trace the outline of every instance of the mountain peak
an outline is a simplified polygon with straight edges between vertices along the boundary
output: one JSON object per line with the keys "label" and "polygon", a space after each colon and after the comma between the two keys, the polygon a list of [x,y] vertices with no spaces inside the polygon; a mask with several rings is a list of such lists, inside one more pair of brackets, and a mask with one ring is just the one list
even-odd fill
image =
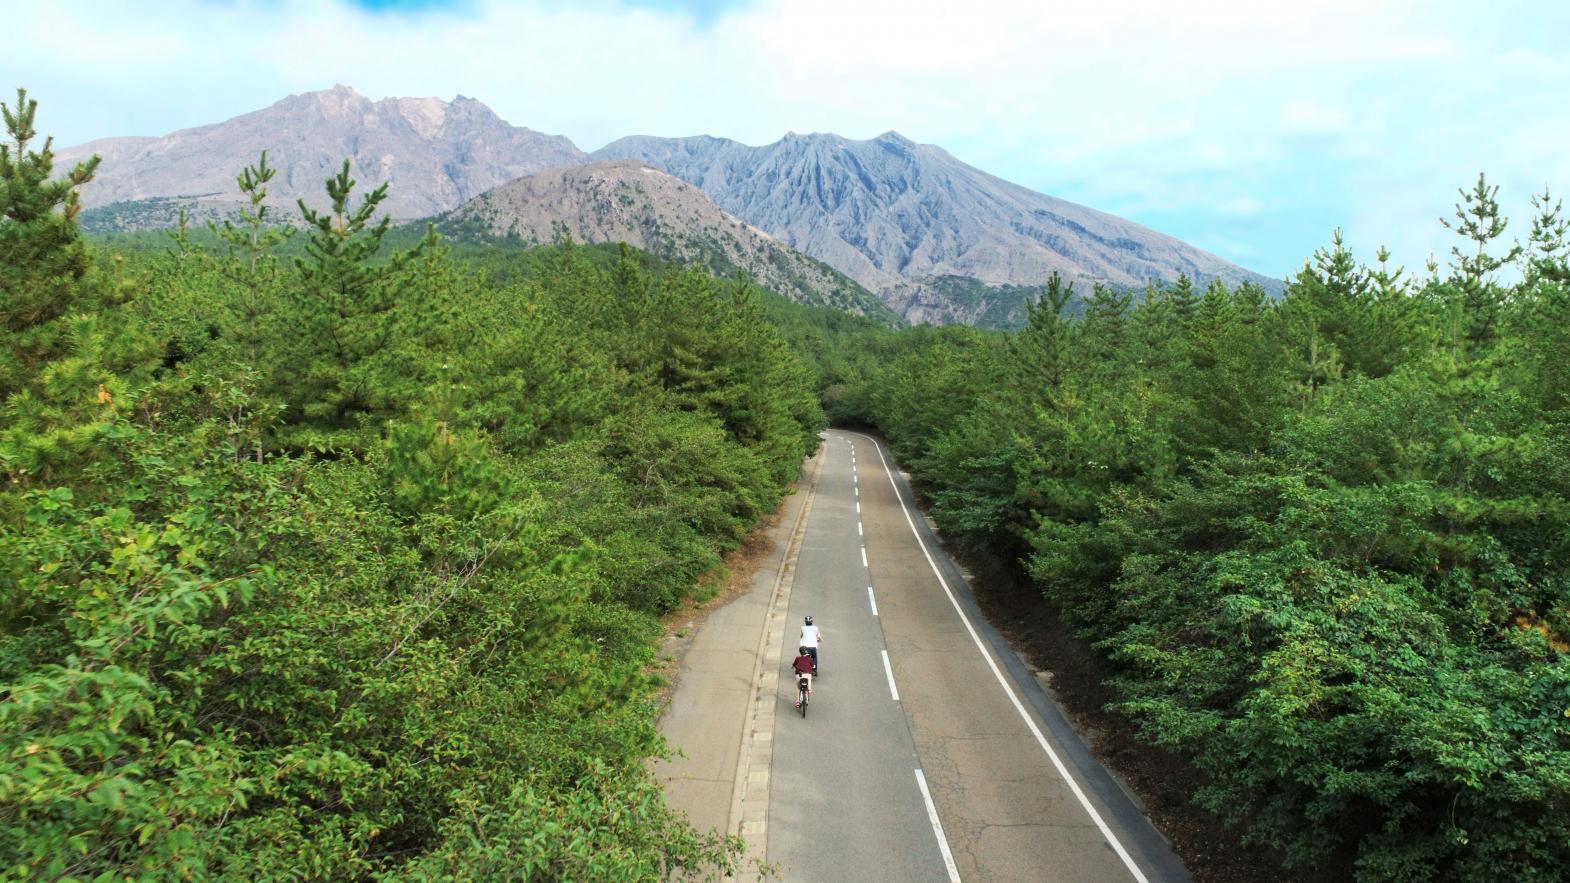
{"label": "mountain peak", "polygon": [[301,108],[311,108],[330,114],[339,114],[348,112],[352,109],[362,109],[371,107],[372,102],[347,85],[337,84],[331,88],[290,95],[273,105],[273,109],[290,110]]}
{"label": "mountain peak", "polygon": [[392,186],[384,207],[394,218],[416,218],[447,210],[496,185],[545,168],[582,161],[587,157],[568,140],[509,124],[481,102],[460,96],[451,103],[436,97],[390,97],[374,101],[341,82],[330,88],[288,96],[271,106],[218,123],[137,142],[86,145],[61,151],[62,161],[99,152],[104,160],[92,184],[81,191],[87,209],[114,203],[186,196],[224,207],[238,201],[234,176],[264,150],[280,173],[269,189],[276,206],[288,206],[299,197],[314,205],[322,198],[322,181],[350,159],[357,179],[368,189],[386,181]]}
{"label": "mountain peak", "polygon": [[1004,181],[891,130],[869,140],[851,140],[836,135],[788,133],[778,142],[760,147],[643,138],[616,143],[596,153],[599,158],[618,156],[642,159],[703,189],[721,208],[846,273],[914,321],[974,320],[951,296],[957,279],[983,293],[1009,286],[1041,286],[1056,272],[1088,289],[1096,283],[1136,288],[1151,280],[1172,280],[1183,274],[1202,283],[1219,278],[1231,283],[1269,281],[1177,240],[1137,224]]}
{"label": "mountain peak", "polygon": [[398,110],[401,116],[424,138],[431,139],[439,135],[446,120],[450,105],[438,98],[407,98],[389,99]]}

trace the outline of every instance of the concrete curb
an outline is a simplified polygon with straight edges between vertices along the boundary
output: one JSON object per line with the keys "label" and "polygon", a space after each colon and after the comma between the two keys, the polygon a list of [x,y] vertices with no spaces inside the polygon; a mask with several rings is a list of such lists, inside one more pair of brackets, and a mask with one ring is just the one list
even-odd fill
{"label": "concrete curb", "polygon": [[756,868],[766,861],[770,771],[772,765],[774,720],[782,655],[782,638],[799,550],[816,490],[825,448],[821,447],[812,459],[811,474],[776,575],[755,657],[756,661],[753,674],[754,698],[743,733],[733,790],[729,830],[747,840],[743,866]]}

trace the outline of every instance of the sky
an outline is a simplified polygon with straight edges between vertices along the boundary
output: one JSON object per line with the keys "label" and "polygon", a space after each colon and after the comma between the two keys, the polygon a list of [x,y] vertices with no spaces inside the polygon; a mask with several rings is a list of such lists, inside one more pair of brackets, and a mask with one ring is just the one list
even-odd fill
{"label": "sky", "polygon": [[239,115],[291,94],[345,84],[370,97],[465,95],[483,101],[509,122],[569,138],[588,151],[624,135],[713,135],[764,145],[792,130],[868,138],[892,129],[1018,184],[1139,222],[1267,275],[1287,277],[1340,227],[1360,259],[1387,245],[1395,263],[1419,271],[1431,254],[1444,261],[1455,238],[1438,223],[1480,172],[1487,172],[1513,222],[1506,236],[1527,234],[1533,193],[1570,191],[1570,5],[1561,2],[1416,0],[1126,0],[1003,2],[992,0],[589,0],[553,3],[494,0],[147,0],[72,0],[7,8],[0,89],[24,85],[40,103],[38,126],[64,146],[113,135],[158,135]]}

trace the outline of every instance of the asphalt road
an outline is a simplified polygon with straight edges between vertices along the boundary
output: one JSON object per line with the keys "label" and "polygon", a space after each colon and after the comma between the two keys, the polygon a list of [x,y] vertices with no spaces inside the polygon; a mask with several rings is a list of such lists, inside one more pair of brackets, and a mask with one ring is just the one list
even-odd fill
{"label": "asphalt road", "polygon": [[[1155,830],[1088,752],[1034,678],[979,614],[960,573],[914,508],[908,487],[873,439],[852,433],[831,432],[798,558],[782,644],[769,793],[767,857],[785,880],[912,881],[1187,881],[1188,875]],[[822,628],[821,679],[805,720],[794,712],[794,682],[787,671],[803,617],[809,613]]]}

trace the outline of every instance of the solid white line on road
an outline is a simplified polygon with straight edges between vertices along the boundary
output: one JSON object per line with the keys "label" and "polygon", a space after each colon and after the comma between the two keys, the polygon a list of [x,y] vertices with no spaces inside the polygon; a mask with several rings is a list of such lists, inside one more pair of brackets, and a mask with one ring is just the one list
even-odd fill
{"label": "solid white line on road", "polygon": [[918,768],[914,771],[918,786],[926,806],[930,821],[937,839],[938,843],[947,871],[950,883],[962,883],[957,867],[943,831],[935,806],[933,802],[922,770]]}
{"label": "solid white line on road", "polygon": [[[896,494],[908,525],[939,583],[998,682],[1029,729],[1058,772],[1068,784],[1081,805],[1138,883],[1150,883],[1113,832],[1090,802],[1078,783],[1045,738],[1004,676],[961,607],[916,528],[915,522],[896,483],[881,446],[874,441],[887,477]],[[936,826],[935,812],[932,818]]]}
{"label": "solid white line on road", "polygon": [[869,603],[871,610],[872,616],[878,616],[876,601],[872,586],[868,586],[867,590],[869,598]]}
{"label": "solid white line on road", "polygon": [[892,701],[899,701],[899,697],[888,654],[884,649],[881,653]]}
{"label": "solid white line on road", "polygon": [[866,551],[865,545],[861,545],[861,555],[862,563],[864,567],[868,566]]}

